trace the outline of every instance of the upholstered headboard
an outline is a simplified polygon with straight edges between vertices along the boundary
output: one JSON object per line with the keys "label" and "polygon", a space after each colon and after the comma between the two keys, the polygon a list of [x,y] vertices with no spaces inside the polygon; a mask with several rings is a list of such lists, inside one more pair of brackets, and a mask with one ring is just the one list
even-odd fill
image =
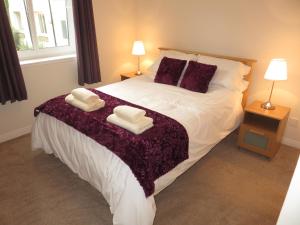
{"label": "upholstered headboard", "polygon": [[201,51],[194,51],[177,49],[171,48],[161,47],[158,49],[163,50],[172,50],[181,52],[189,54],[195,54],[195,55],[199,54],[203,55],[208,56],[225,59],[241,62],[251,67],[249,74],[248,74],[243,78],[250,83],[247,89],[243,92],[243,96],[242,103],[243,109],[246,106],[248,97],[248,91],[252,81],[252,76],[253,66],[255,62],[256,64],[256,60],[251,59],[243,58],[228,56],[214,54],[199,52]]}

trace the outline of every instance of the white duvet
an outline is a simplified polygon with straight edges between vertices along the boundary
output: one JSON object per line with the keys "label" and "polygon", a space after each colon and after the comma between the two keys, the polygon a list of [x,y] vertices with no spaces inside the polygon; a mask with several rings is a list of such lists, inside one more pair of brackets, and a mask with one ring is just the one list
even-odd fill
{"label": "white duvet", "polygon": [[219,87],[210,87],[209,91],[205,94],[193,92],[174,86],[154,83],[150,76],[143,75],[132,79],[98,88],[100,91],[144,107],[151,109],[175,119],[185,127],[189,136],[189,158],[172,170],[155,181],[155,194],[146,198],[142,188],[127,165],[109,150],[83,134],[53,117],[40,113],[35,122],[32,133],[32,143],[33,149],[42,149],[49,154],[54,154],[72,170],[102,193],[110,206],[114,225],[152,225],[155,215],[156,208],[154,196],[167,186],[208,152],[216,144],[237,127],[240,121],[242,113],[241,102],[242,94]]}

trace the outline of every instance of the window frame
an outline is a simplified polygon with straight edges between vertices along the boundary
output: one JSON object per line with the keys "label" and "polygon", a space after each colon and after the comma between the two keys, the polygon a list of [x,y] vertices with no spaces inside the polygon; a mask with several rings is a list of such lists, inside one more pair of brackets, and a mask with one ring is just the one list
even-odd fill
{"label": "window frame", "polygon": [[50,47],[42,49],[38,48],[37,32],[35,24],[33,7],[32,0],[24,0],[28,24],[30,32],[31,39],[32,45],[32,49],[27,50],[17,51],[20,61],[36,59],[41,58],[46,58],[60,56],[65,55],[76,54],[75,35],[73,15],[72,4],[72,0],[66,0],[67,20],[69,40],[69,45],[67,46]]}

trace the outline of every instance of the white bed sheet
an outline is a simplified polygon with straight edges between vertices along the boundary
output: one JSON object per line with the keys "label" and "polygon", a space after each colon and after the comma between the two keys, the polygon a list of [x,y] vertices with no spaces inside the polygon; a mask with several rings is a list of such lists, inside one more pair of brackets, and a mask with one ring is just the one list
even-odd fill
{"label": "white bed sheet", "polygon": [[[180,175],[211,150],[216,144],[237,127],[241,120],[242,112],[241,104],[242,94],[219,87],[210,87],[209,92],[205,94],[193,92],[174,86],[154,83],[151,76],[144,75],[124,81],[98,88],[100,91],[144,107],[151,109],[175,119],[185,127],[189,136],[189,158],[172,170],[155,181],[155,195],[170,184]],[[53,117],[40,113],[35,122],[32,133],[32,149],[42,149],[49,154],[54,154],[72,170],[102,193],[109,204],[113,217],[113,225],[152,225],[155,215],[156,208],[153,194],[146,199],[143,189],[138,182],[127,165],[119,158],[105,147]]]}

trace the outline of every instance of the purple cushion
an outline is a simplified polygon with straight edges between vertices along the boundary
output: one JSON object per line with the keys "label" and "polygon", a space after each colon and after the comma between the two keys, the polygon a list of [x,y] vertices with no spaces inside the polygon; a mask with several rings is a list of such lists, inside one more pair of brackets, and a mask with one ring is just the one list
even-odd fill
{"label": "purple cushion", "polygon": [[161,60],[161,62],[155,78],[154,81],[158,83],[161,83],[170,85],[174,85],[176,86],[183,70],[185,66],[187,61],[185,60],[176,59],[165,57]]}
{"label": "purple cushion", "polygon": [[183,77],[183,79],[180,85],[180,87],[193,91],[197,92],[206,93],[208,89],[209,84],[215,73],[217,68],[217,66],[213,65],[204,64],[193,61],[189,61],[189,63],[185,73]]}

